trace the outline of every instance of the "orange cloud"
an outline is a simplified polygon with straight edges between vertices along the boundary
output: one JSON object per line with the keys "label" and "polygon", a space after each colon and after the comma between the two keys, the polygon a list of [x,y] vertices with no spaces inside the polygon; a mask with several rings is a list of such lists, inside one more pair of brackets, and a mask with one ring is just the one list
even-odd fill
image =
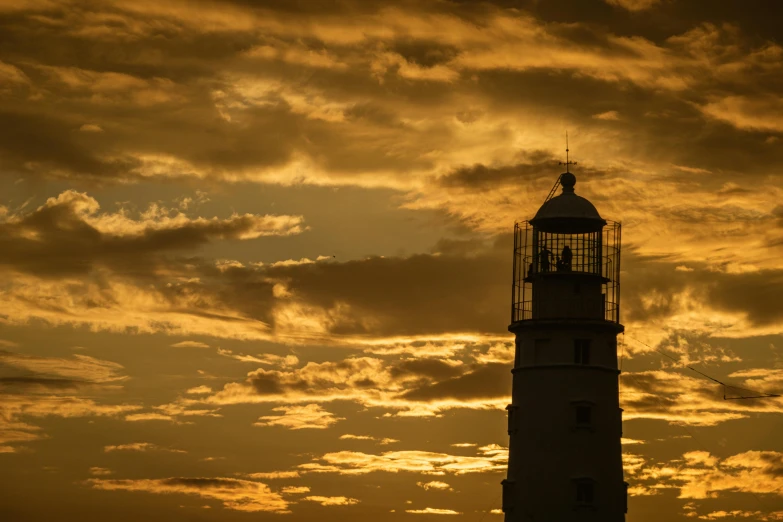
{"label": "orange cloud", "polygon": [[435,475],[444,475],[448,473],[458,475],[475,473],[496,472],[504,470],[507,464],[508,449],[495,445],[479,448],[480,456],[463,456],[421,451],[400,451],[388,452],[378,455],[347,451],[323,454],[316,462],[302,464],[297,467],[303,472],[332,473],[347,475],[358,475],[381,471],[394,473],[404,471]]}
{"label": "orange cloud", "polygon": [[447,515],[458,515],[462,513],[450,509],[434,508],[428,507],[423,509],[407,510],[406,509],[406,513],[417,514]]}
{"label": "orange cloud", "polygon": [[302,406],[284,406],[275,408],[271,411],[285,412],[283,415],[260,416],[253,426],[279,426],[294,430],[303,429],[325,429],[344,419],[336,417],[316,404],[309,404]]}
{"label": "orange cloud", "polygon": [[136,443],[132,443],[116,445],[110,445],[104,446],[104,452],[125,451],[147,452],[148,451],[160,451],[176,453],[188,453],[183,450],[167,448],[159,446],[153,443],[143,442],[138,442]]}
{"label": "orange cloud", "polygon": [[327,497],[325,496],[307,496],[301,500],[314,502],[318,503],[322,506],[344,506],[357,504],[359,502],[357,499],[349,498],[342,496]]}
{"label": "orange cloud", "polygon": [[246,480],[227,478],[167,478],[165,479],[88,479],[85,483],[95,489],[113,491],[122,491],[145,492],[159,494],[174,494],[198,496],[202,498],[209,498],[221,501],[225,508],[238,511],[257,512],[289,513],[288,503],[280,494],[272,492],[264,483]]}

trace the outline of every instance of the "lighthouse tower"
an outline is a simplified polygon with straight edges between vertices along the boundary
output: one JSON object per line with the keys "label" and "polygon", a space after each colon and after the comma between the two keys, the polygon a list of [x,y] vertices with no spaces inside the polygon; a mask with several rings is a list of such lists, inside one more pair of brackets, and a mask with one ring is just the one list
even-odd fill
{"label": "lighthouse tower", "polygon": [[516,335],[516,353],[513,374],[512,402],[508,407],[509,458],[507,478],[502,482],[505,522],[624,522],[627,509],[627,485],[624,481],[621,455],[622,411],[619,405],[618,383],[617,336],[624,328],[619,322],[620,224],[604,220],[588,200],[575,194],[576,176],[566,171],[558,180],[563,192],[553,197],[557,186],[532,220],[515,224],[513,292],[510,331]]}

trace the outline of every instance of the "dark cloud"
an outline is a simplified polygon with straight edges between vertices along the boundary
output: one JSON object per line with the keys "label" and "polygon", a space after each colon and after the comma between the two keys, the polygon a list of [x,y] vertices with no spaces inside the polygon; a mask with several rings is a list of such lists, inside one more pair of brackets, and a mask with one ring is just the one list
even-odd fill
{"label": "dark cloud", "polygon": [[82,176],[104,179],[130,176],[130,172],[140,164],[130,158],[111,160],[103,158],[101,153],[105,151],[104,147],[88,142],[77,131],[84,122],[61,115],[46,115],[29,112],[0,110],[0,157],[8,174],[20,174],[31,170],[30,165],[36,165],[35,170],[47,172],[55,177]]}
{"label": "dark cloud", "polygon": [[83,193],[67,191],[33,211],[8,217],[0,225],[0,263],[19,271],[44,276],[58,277],[69,274],[87,274],[97,267],[108,266],[121,273],[142,274],[146,271],[151,274],[163,261],[155,255],[162,252],[193,249],[215,239],[238,239],[268,235],[284,235],[301,232],[301,217],[277,216],[235,215],[227,219],[191,219],[175,211],[166,211],[137,219],[128,219],[124,213],[101,214],[96,200]]}
{"label": "dark cloud", "polygon": [[90,384],[84,381],[72,379],[37,377],[0,377],[0,389],[34,389],[39,388],[53,390],[72,390]]}
{"label": "dark cloud", "polygon": [[176,477],[160,480],[161,484],[168,486],[184,486],[201,489],[211,489],[215,488],[226,489],[242,489],[245,485],[246,481],[224,478],[194,478]]}
{"label": "dark cloud", "polygon": [[480,399],[492,399],[510,397],[511,391],[510,364],[488,364],[463,375],[424,386],[408,391],[402,396],[406,399],[416,401],[431,401],[441,399],[471,400]]}
{"label": "dark cloud", "polygon": [[[473,190],[492,190],[512,185],[523,186],[532,184],[541,185],[551,184],[556,177],[552,173],[565,168],[557,164],[566,158],[556,158],[547,151],[534,151],[521,152],[520,155],[525,161],[511,165],[505,165],[494,167],[481,164],[457,168],[439,178],[439,184],[444,187],[455,188],[463,188]],[[609,176],[605,171],[586,166],[579,169],[580,176],[594,180]]]}
{"label": "dark cloud", "polygon": [[354,333],[376,335],[392,335],[406,333],[461,331],[501,332],[505,330],[505,321],[511,256],[492,252],[484,255],[468,258],[449,256],[416,255],[408,258],[373,258],[342,263],[328,263],[274,268],[267,271],[268,275],[284,280],[291,291],[305,302],[328,308],[344,303],[350,306],[352,319],[363,317],[373,318],[379,323],[371,328],[359,322],[344,321],[336,323],[334,333]]}
{"label": "dark cloud", "polygon": [[780,324],[783,319],[783,303],[777,296],[783,292],[783,270],[764,270],[740,273],[710,270],[701,263],[689,263],[689,270],[676,270],[682,264],[659,259],[636,257],[631,250],[624,260],[627,273],[623,281],[623,317],[632,321],[643,321],[664,318],[682,310],[683,293],[690,293],[690,304],[703,303],[716,310],[745,315],[750,324],[758,326]]}
{"label": "dark cloud", "polygon": [[419,375],[429,379],[440,380],[456,376],[465,371],[458,365],[450,364],[444,361],[433,359],[413,359],[411,360],[404,360],[392,366],[390,373],[392,377],[396,378],[409,375]]}

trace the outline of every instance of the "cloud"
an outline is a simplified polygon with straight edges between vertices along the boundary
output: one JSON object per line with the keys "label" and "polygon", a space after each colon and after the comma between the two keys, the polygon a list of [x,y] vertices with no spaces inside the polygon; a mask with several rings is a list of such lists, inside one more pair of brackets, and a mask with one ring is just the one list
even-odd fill
{"label": "cloud", "polygon": [[739,129],[753,131],[762,131],[783,132],[783,98],[775,96],[765,97],[751,97],[743,95],[733,95],[712,101],[698,108],[707,116],[731,124]]}
{"label": "cloud", "polygon": [[620,7],[634,12],[647,10],[652,8],[661,3],[662,0],[605,0],[608,4]]}
{"label": "cloud", "polygon": [[188,389],[185,393],[193,395],[197,395],[208,394],[212,393],[214,391],[210,387],[205,385],[201,385],[193,388]]}
{"label": "cloud", "polygon": [[292,430],[305,429],[325,429],[344,419],[335,416],[331,413],[322,409],[318,404],[309,404],[302,406],[283,406],[275,408],[271,411],[279,411],[285,413],[282,415],[260,416],[258,420],[253,426],[281,426]]}
{"label": "cloud", "polygon": [[372,441],[377,443],[381,445],[385,445],[395,443],[400,441],[392,438],[382,438],[364,435],[343,434],[338,438],[341,440],[353,440]]}
{"label": "cloud", "polygon": [[5,87],[3,84],[20,84],[24,85],[30,83],[30,79],[17,67],[8,63],[0,62],[0,86]]}
{"label": "cloud", "polygon": [[495,445],[490,445],[479,448],[480,456],[464,456],[422,451],[399,451],[387,452],[377,455],[358,452],[344,451],[324,454],[313,462],[298,465],[301,472],[332,473],[344,475],[360,475],[375,472],[411,472],[435,475],[444,475],[448,473],[459,475],[475,473],[498,472],[507,468],[508,449]]}
{"label": "cloud", "polygon": [[104,132],[104,130],[99,125],[95,124],[84,124],[78,129],[82,132]]}
{"label": "cloud", "polygon": [[118,405],[100,404],[92,399],[69,395],[54,395],[46,394],[25,395],[5,393],[0,395],[0,444],[8,442],[27,442],[41,439],[46,437],[40,427],[28,424],[19,420],[28,417],[36,418],[53,417],[72,418],[98,416],[114,417],[140,409],[140,406],[119,404]]}
{"label": "cloud", "polygon": [[262,472],[252,473],[247,475],[248,478],[265,480],[264,479],[270,480],[281,479],[298,478],[301,474],[297,471],[275,471],[271,472]]}
{"label": "cloud", "polygon": [[[443,410],[455,408],[499,409],[505,407],[510,389],[507,364],[490,363],[485,366],[465,364],[458,360],[406,359],[390,362],[380,358],[354,357],[340,361],[319,363],[311,362],[300,368],[277,370],[258,369],[249,373],[246,381],[226,384],[222,390],[200,400],[204,404],[221,405],[244,403],[279,402],[293,403],[350,400],[366,406],[400,410],[399,415],[435,415]],[[272,422],[277,423],[289,422],[286,416],[263,418],[264,423]],[[183,401],[184,405],[197,404],[197,401]]]}
{"label": "cloud", "polygon": [[288,503],[280,494],[272,492],[267,485],[259,482],[240,479],[224,478],[184,478],[178,477],[161,479],[88,479],[85,483],[95,489],[110,491],[122,491],[145,492],[159,494],[174,494],[198,496],[207,499],[215,499],[221,501],[226,509],[249,512],[260,512],[289,513]]}
{"label": "cloud", "polygon": [[594,114],[592,117],[595,119],[609,121],[618,121],[621,119],[617,110],[611,110],[602,113]]}
{"label": "cloud", "polygon": [[453,488],[448,484],[444,482],[438,481],[431,481],[429,482],[417,482],[418,486],[426,490],[432,490],[430,489],[439,490],[444,490],[453,491]]}
{"label": "cloud", "polygon": [[283,494],[305,494],[310,492],[310,488],[305,486],[287,486],[281,488],[280,491]]}
{"label": "cloud", "polygon": [[635,419],[654,419],[663,420],[673,424],[711,426],[727,421],[745,418],[755,413],[778,413],[783,403],[778,399],[771,398],[762,400],[732,401],[724,400],[722,387],[704,378],[686,376],[678,373],[662,371],[648,371],[644,372],[626,372],[621,375],[623,391],[621,402],[624,409],[623,417],[626,422]]}
{"label": "cloud", "polygon": [[218,354],[224,356],[232,358],[242,362],[256,363],[261,364],[287,367],[299,365],[299,359],[294,355],[279,356],[274,354],[260,354],[257,356],[237,354],[230,350],[218,348]]}
{"label": "cloud", "polygon": [[145,442],[138,442],[136,443],[132,443],[116,445],[110,445],[104,446],[104,452],[125,451],[141,452],[154,451],[159,451],[177,453],[188,453],[183,450],[162,447],[153,443]]}
{"label": "cloud", "polygon": [[[8,148],[19,166],[46,175],[53,162],[61,173],[133,179],[152,175],[295,182],[413,185],[419,177],[404,174],[415,170],[428,174],[468,156],[489,156],[515,141],[503,113],[492,106],[501,82],[517,93],[527,77],[542,73],[547,96],[552,83],[625,85],[630,83],[643,90],[690,93],[692,85],[709,84],[717,64],[662,38],[600,32],[589,22],[563,24],[535,18],[531,12],[489,4],[480,10],[469,4],[427,4],[411,9],[382,2],[292,10],[274,6],[180,6],[169,9],[114,4],[92,13],[58,13],[66,22],[45,27],[41,47],[26,50],[28,67],[36,73],[37,105],[60,108],[54,123],[44,124],[26,96],[18,95],[21,124],[13,127],[44,138],[37,144]],[[59,129],[83,125],[85,108],[112,107],[118,104],[135,106],[133,114],[113,114],[117,137],[101,136],[100,143],[84,143]],[[65,51],[70,65],[46,64],[55,41],[65,50],[84,40],[105,45],[134,45],[141,50],[132,57],[88,55]],[[733,42],[715,41],[719,70],[732,72],[762,51],[751,49],[720,53]],[[480,106],[490,124],[476,125],[465,133],[465,122],[454,119],[453,105]],[[178,59],[182,43],[157,39],[158,30],[184,36],[203,51],[184,63]],[[13,42],[30,37],[29,26],[8,21],[5,28]],[[650,8],[655,0],[614,0],[627,9]],[[6,64],[6,77],[30,80],[19,68]],[[384,95],[389,86],[407,94],[401,99]],[[517,102],[537,95],[531,88]],[[510,81],[492,81],[511,71]],[[301,70],[310,76],[307,82],[298,81]],[[312,168],[286,168],[297,162]],[[107,30],[105,18],[112,19],[112,30]],[[171,139],[174,128],[181,139]]]}
{"label": "cloud", "polygon": [[1,263],[17,271],[45,276],[61,276],[89,273],[93,268],[107,266],[122,271],[136,272],[151,254],[166,251],[191,249],[216,239],[254,239],[262,236],[299,234],[303,231],[301,216],[285,216],[237,214],[225,219],[191,218],[176,210],[165,209],[154,204],[136,220],[123,211],[114,213],[100,212],[99,202],[85,193],[67,190],[31,212],[6,215],[0,226]]}
{"label": "cloud", "polygon": [[110,469],[98,467],[91,467],[89,470],[90,474],[94,476],[107,476],[112,474],[114,473]]}
{"label": "cloud", "polygon": [[[56,268],[43,264],[44,252],[34,254],[40,269],[25,264],[26,274],[14,273],[0,309],[15,324],[37,319],[55,325],[78,325],[106,331],[164,332],[171,335],[203,335],[241,339],[272,340],[288,343],[330,342],[361,344],[378,349],[396,344],[401,350],[400,342],[428,341],[438,343],[475,338],[483,331],[502,332],[497,318],[506,314],[503,304],[507,290],[504,278],[495,275],[509,262],[494,254],[466,259],[455,256],[420,255],[409,258],[376,258],[338,263],[251,267],[240,266],[220,267],[200,259],[171,259],[147,252],[138,260],[102,249],[92,259],[89,246]],[[222,353],[250,362],[277,364],[276,357]],[[428,310],[447,307],[453,312],[425,320]],[[287,364],[294,364],[293,356],[287,356]]]}
{"label": "cloud", "polygon": [[[124,368],[120,364],[76,353],[69,358],[51,358],[0,350],[0,372],[5,373],[9,371],[24,372],[31,383],[37,381],[44,385],[47,381],[51,383],[80,383],[84,384],[95,383],[108,383],[122,381],[128,378],[120,373]],[[60,377],[64,379],[54,379],[50,377]]]}
{"label": "cloud", "polygon": [[730,492],[743,492],[761,496],[765,494],[783,496],[783,467],[783,454],[772,451],[748,451],[723,458],[717,457],[706,451],[693,451],[683,454],[681,459],[660,463],[648,463],[643,460],[634,467],[626,467],[626,473],[630,475],[629,482],[638,488],[679,489],[679,498],[688,499],[697,499],[718,498]]}
{"label": "cloud", "polygon": [[323,496],[308,496],[303,498],[301,500],[319,503],[322,506],[342,506],[358,504],[359,500],[342,496],[327,497]]}
{"label": "cloud", "polygon": [[458,515],[462,513],[452,510],[448,509],[434,508],[428,507],[423,509],[410,510],[406,510],[406,513],[419,514],[447,515]]}
{"label": "cloud", "polygon": [[136,413],[134,414],[130,414],[125,416],[125,420],[131,422],[156,421],[165,421],[176,422],[176,420],[173,416],[157,413]]}
{"label": "cloud", "polygon": [[[128,378],[122,374],[123,366],[113,362],[79,354],[68,357],[45,357],[0,350],[0,444],[26,442],[47,438],[40,427],[24,422],[27,418],[60,417],[67,418],[97,416],[118,416],[139,410],[141,406],[130,404],[101,404],[92,398],[99,392],[118,389],[118,383]],[[3,446],[5,452],[17,452],[19,447]],[[89,396],[81,395],[89,389]]]}
{"label": "cloud", "polygon": [[[753,520],[764,521],[768,521],[783,520],[783,511],[771,511],[767,512],[757,511],[733,510],[730,511],[720,510],[707,513],[703,515],[698,515],[698,519],[709,520],[719,520],[727,518],[749,518]],[[688,511],[691,513],[695,513],[695,511]]]}
{"label": "cloud", "polygon": [[195,341],[182,341],[173,344],[170,346],[177,348],[209,348],[210,346],[206,343]]}

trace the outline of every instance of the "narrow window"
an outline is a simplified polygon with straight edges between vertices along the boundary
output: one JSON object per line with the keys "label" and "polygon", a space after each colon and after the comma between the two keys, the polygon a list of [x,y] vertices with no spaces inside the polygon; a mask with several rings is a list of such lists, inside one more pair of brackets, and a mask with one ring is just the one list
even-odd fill
{"label": "narrow window", "polygon": [[625,492],[624,499],[624,512],[627,513],[628,511],[628,501],[627,503],[628,497],[628,493],[629,483],[625,482],[623,483]]}
{"label": "narrow window", "polygon": [[517,337],[515,340],[515,366],[520,366],[522,362],[522,354],[523,344],[521,338]]}
{"label": "narrow window", "polygon": [[579,430],[585,430],[592,431],[594,430],[593,423],[593,411],[595,406],[592,402],[586,401],[576,401],[571,403],[572,411],[572,431]]}
{"label": "narrow window", "polygon": [[516,413],[517,408],[514,404],[509,404],[506,408],[508,415],[508,434],[510,435],[514,434],[517,430],[516,425]]}
{"label": "narrow window", "polygon": [[574,339],[574,364],[588,365],[590,362],[590,339]]}
{"label": "narrow window", "polygon": [[584,479],[577,482],[576,487],[576,502],[581,505],[592,505],[594,502],[594,482],[589,479]]}
{"label": "narrow window", "polygon": [[592,410],[591,406],[587,405],[579,405],[575,407],[576,419],[576,425],[585,427],[592,425]]}
{"label": "narrow window", "polygon": [[513,504],[514,492],[513,490],[514,482],[506,479],[501,482],[502,486],[502,511],[505,513],[513,512]]}

